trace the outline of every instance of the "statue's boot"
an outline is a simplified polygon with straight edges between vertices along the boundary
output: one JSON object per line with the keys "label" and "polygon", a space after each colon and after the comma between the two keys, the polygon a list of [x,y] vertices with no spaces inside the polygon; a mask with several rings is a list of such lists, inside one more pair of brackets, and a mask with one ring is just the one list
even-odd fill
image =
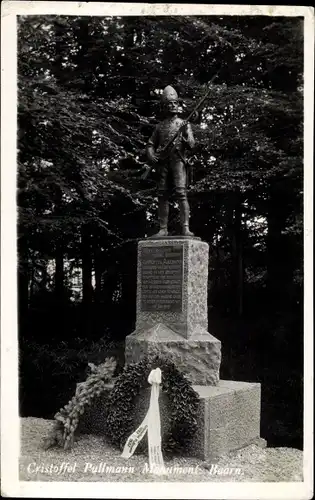
{"label": "statue's boot", "polygon": [[159,231],[153,236],[155,237],[159,237],[168,236],[168,232],[167,228],[161,227]]}
{"label": "statue's boot", "polygon": [[187,223],[186,222],[183,226],[182,231],[182,235],[187,236],[194,236],[194,233],[189,230],[189,224]]}
{"label": "statue's boot", "polygon": [[168,227],[169,205],[169,201],[164,199],[165,198],[160,198],[159,201],[158,212],[159,216],[159,220],[160,230],[153,236],[156,237],[160,237],[167,236],[168,234]]}
{"label": "statue's boot", "polygon": [[188,201],[187,199],[183,199],[179,201],[180,214],[181,230],[181,234],[184,236],[194,236],[194,232],[193,234],[189,229],[189,206]]}

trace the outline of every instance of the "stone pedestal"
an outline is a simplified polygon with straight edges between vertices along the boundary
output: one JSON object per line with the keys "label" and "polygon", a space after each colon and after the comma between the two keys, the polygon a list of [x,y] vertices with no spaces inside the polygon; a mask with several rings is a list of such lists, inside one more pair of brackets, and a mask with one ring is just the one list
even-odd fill
{"label": "stone pedestal", "polygon": [[[137,306],[136,330],[126,338],[125,356],[127,364],[138,361],[144,356],[151,354],[165,355],[173,360],[177,367],[189,380],[200,397],[200,410],[198,414],[198,431],[192,443],[189,454],[208,461],[231,451],[242,448],[252,443],[260,443],[260,437],[260,384],[220,380],[219,375],[221,359],[221,343],[207,331],[208,324],[207,309],[208,261],[209,245],[197,239],[172,237],[172,238],[144,240],[138,243]],[[145,414],[149,403],[149,391],[142,399],[141,413]],[[167,411],[167,402],[164,401],[166,395],[160,394],[161,411]]]}
{"label": "stone pedestal", "polygon": [[167,238],[165,239],[140,241],[138,245],[137,306],[136,330],[126,338],[126,346],[125,353],[126,363],[136,362],[148,354],[164,354],[173,359],[177,366],[193,384],[204,384],[217,385],[219,381],[219,372],[221,360],[221,342],[207,332],[207,294],[208,272],[208,257],[209,249],[208,244],[197,239],[185,238]]}
{"label": "stone pedestal", "polygon": [[208,333],[195,333],[194,337],[190,339],[185,339],[163,324],[160,323],[146,330],[137,331],[130,335],[126,338],[125,355],[126,364],[139,361],[143,357],[149,355],[164,355],[173,361],[178,369],[185,375],[192,384],[208,385],[217,385],[219,381],[219,374],[221,358],[221,343],[214,337]]}
{"label": "stone pedestal", "polygon": [[[138,247],[137,316],[135,331],[126,338],[125,356],[127,364],[138,361],[148,354],[166,355],[173,360],[176,366],[188,379],[199,396],[198,429],[190,445],[188,454],[208,461],[221,456],[231,451],[243,448],[253,443],[263,445],[265,441],[260,439],[260,384],[254,383],[220,380],[221,342],[207,332],[208,245],[198,239],[176,238],[140,240]],[[104,392],[80,421],[80,432],[97,433],[106,433],[106,400],[108,393]],[[148,410],[150,398],[149,387],[135,398],[134,429],[138,426]],[[162,439],[171,421],[170,415],[171,405],[166,394],[162,391],[160,395],[160,407]],[[112,384],[106,388],[110,391]]]}
{"label": "stone pedestal", "polygon": [[161,323],[186,338],[190,338],[203,332],[207,332],[208,323],[207,318],[207,301],[208,261],[209,249],[208,244],[196,239],[171,239],[147,240],[139,241],[138,246],[137,291],[137,306],[136,331],[141,331]]}

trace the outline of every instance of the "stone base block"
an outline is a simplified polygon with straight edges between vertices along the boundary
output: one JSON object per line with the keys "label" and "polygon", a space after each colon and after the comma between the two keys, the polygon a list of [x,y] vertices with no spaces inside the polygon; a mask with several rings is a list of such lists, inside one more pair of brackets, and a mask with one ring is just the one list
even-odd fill
{"label": "stone base block", "polygon": [[142,357],[149,355],[158,355],[167,357],[173,360],[176,366],[186,377],[192,384],[216,386],[219,382],[219,374],[221,359],[221,342],[207,332],[203,331],[196,333],[194,337],[190,339],[186,339],[176,333],[165,325],[160,323],[148,329],[141,331],[137,331],[126,337],[125,358],[127,364],[139,362]]}
{"label": "stone base block", "polygon": [[[220,380],[217,386],[208,386],[194,385],[193,387],[200,397],[200,410],[198,414],[198,429],[186,454],[207,461],[211,461],[234,450],[241,449],[253,443],[261,446],[265,446],[265,441],[260,438],[260,406],[261,388],[259,383],[252,383]],[[106,401],[108,393],[103,393],[94,403],[80,421],[80,432],[90,434],[106,434]],[[150,400],[150,389],[147,389],[135,399],[134,430],[140,424],[148,409]],[[171,410],[168,399],[165,393],[161,392],[159,402],[161,421],[161,430],[162,440],[170,425],[169,415]],[[138,450],[147,453],[145,438]],[[112,389],[112,385],[108,384],[108,390]]]}
{"label": "stone base block", "polygon": [[258,443],[260,439],[261,387],[259,383],[252,383],[220,380],[219,384],[215,387],[197,385],[193,386],[194,390],[199,394],[200,400],[200,412],[198,418],[198,430],[191,445],[189,454],[205,460],[212,460],[234,450],[243,448],[253,443]]}

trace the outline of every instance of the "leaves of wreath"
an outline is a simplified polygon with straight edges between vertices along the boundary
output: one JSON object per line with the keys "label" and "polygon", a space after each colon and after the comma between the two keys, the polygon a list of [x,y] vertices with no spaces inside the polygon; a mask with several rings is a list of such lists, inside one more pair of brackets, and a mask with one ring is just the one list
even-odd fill
{"label": "leaves of wreath", "polygon": [[177,453],[186,450],[197,429],[197,418],[199,403],[199,397],[192,387],[189,381],[181,374],[172,361],[164,357],[156,356],[147,356],[137,363],[128,365],[117,379],[109,397],[107,420],[107,429],[109,437],[114,445],[122,449],[128,437],[134,430],[134,402],[136,397],[143,390],[149,386],[147,379],[151,370],[159,366],[162,371],[162,390],[168,397],[171,411],[169,416],[170,422],[170,430],[162,439],[162,448],[164,453]]}

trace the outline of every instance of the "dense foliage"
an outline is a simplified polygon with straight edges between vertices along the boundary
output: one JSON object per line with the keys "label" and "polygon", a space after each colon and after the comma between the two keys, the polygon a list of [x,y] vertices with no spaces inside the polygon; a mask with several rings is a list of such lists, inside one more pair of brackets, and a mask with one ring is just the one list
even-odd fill
{"label": "dense foliage", "polygon": [[[64,341],[72,352],[80,339],[122,340],[133,328],[135,318],[136,238],[152,233],[155,228],[156,203],[154,178],[142,182],[137,172],[144,166],[143,150],[154,125],[160,117],[159,90],[171,83],[181,95],[184,115],[204,92],[211,77],[218,72],[210,97],[193,129],[197,142],[194,159],[194,183],[189,190],[192,230],[211,245],[209,284],[209,330],[223,342],[222,377],[263,382],[262,434],[275,443],[302,445],[302,402],[303,302],[303,215],[303,22],[297,18],[233,16],[221,17],[121,17],[27,16],[19,18],[18,29],[18,207],[19,293],[22,411],[31,414],[41,411],[48,416],[61,402],[59,396],[40,411],[32,402],[34,382],[44,395],[55,374],[71,369],[60,365],[58,356],[51,357]],[[82,370],[75,353],[66,364],[71,367],[74,380]],[[82,283],[74,287],[77,273],[82,274]],[[30,355],[30,345],[36,346],[37,354]],[[44,356],[42,344],[50,345]]]}

